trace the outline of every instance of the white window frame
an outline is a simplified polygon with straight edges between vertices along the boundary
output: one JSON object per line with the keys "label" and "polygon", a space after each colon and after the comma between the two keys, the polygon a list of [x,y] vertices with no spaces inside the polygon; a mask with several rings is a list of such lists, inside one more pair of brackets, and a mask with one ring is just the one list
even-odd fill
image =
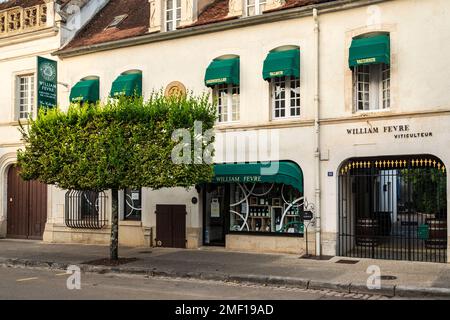
{"label": "white window frame", "polygon": [[[16,74],[15,77],[15,107],[14,118],[16,121],[21,120],[28,120],[30,114],[35,119],[37,115],[37,105],[36,101],[37,97],[36,92],[36,76],[34,72],[28,72],[30,73]],[[22,85],[27,85],[27,91],[25,91],[25,95],[22,96],[22,92],[23,88]],[[21,79],[27,79],[26,83],[21,83]],[[26,109],[22,109],[22,105],[26,104]],[[22,102],[27,101],[24,103]]]}
{"label": "white window frame", "polygon": [[[164,9],[165,7],[164,14],[164,19],[165,31],[172,31],[176,30],[179,25],[181,21],[181,1],[183,0],[170,0],[171,1],[172,5],[172,8],[168,8],[168,0],[165,0]],[[168,13],[172,14],[171,15],[171,19],[168,19]]]}
{"label": "white window frame", "polygon": [[[287,77],[273,78],[270,81],[270,90],[272,117],[273,120],[279,120],[295,118],[299,118],[301,115],[301,93],[300,91],[301,87],[300,78],[291,76]],[[278,83],[284,83],[284,98],[278,99],[276,97],[276,93],[275,91]],[[292,90],[291,90],[293,82],[297,82],[299,92],[297,97],[291,97]],[[284,116],[281,116],[281,103],[284,102]],[[290,114],[293,108],[295,111],[295,115]],[[275,111],[280,110],[280,114],[278,117]],[[276,105],[279,101],[280,105]]]}
{"label": "white window frame", "polygon": [[[213,91],[213,96],[217,102],[217,111],[218,117],[217,121],[219,124],[240,122],[240,86],[233,84],[220,84],[214,86]],[[226,91],[225,95],[226,101],[226,105],[222,104],[220,93]],[[233,93],[236,89],[238,93]],[[223,112],[224,107],[227,109]],[[224,121],[223,117],[227,117]]]}
{"label": "white window frame", "polygon": [[[264,10],[266,3],[267,5],[267,0],[249,0],[245,0],[245,10],[246,16],[253,16],[262,14]],[[254,8],[254,13],[252,14],[249,13],[250,8]],[[250,1],[254,2],[252,3],[250,3]]]}
{"label": "white window frame", "polygon": [[356,66],[352,72],[353,74],[353,78],[354,112],[371,112],[384,111],[390,109],[391,100],[390,95],[391,70],[389,65],[383,64],[372,64],[370,65],[366,65]]}

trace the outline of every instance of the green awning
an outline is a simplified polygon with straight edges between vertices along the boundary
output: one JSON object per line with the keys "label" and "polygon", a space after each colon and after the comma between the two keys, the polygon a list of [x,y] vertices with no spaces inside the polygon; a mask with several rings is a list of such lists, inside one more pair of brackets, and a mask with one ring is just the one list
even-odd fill
{"label": "green awning", "polygon": [[111,92],[111,98],[119,95],[132,96],[136,94],[139,96],[142,95],[142,73],[133,73],[131,74],[127,74],[121,75],[113,82]]}
{"label": "green awning", "polygon": [[390,37],[387,35],[378,35],[366,38],[354,38],[351,45],[349,55],[349,65],[351,68],[359,65],[372,64],[384,63],[390,65]]}
{"label": "green awning", "polygon": [[206,71],[205,78],[205,86],[211,87],[220,84],[232,84],[239,85],[240,79],[240,58],[232,58],[234,59],[213,60],[209,66]]}
{"label": "green awning", "polygon": [[218,183],[278,183],[292,186],[301,192],[303,192],[303,174],[301,168],[293,162],[285,161],[280,162],[259,163],[218,164],[214,166],[214,170],[215,174],[213,182]]}
{"label": "green awning", "polygon": [[70,102],[87,102],[94,103],[99,100],[99,79],[94,79],[90,80],[83,80],[78,82],[72,89],[70,95]]}
{"label": "green awning", "polygon": [[268,80],[272,78],[288,76],[300,77],[300,49],[294,49],[292,50],[280,51],[276,51],[270,52],[264,62],[263,73],[263,79]]}

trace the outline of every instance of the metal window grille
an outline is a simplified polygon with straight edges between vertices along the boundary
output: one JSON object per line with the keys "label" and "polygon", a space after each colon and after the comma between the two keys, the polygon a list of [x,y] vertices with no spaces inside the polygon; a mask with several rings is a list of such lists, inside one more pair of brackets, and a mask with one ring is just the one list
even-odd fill
{"label": "metal window grille", "polygon": [[106,215],[106,200],[107,198],[104,192],[84,191],[72,191],[67,191],[65,198],[65,223],[69,228],[80,229],[101,229],[106,226],[107,222]]}

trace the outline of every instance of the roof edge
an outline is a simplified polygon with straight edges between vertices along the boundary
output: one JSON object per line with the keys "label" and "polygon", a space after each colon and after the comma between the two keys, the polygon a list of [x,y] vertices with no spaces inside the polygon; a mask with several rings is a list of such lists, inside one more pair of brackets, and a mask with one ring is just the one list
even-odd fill
{"label": "roof edge", "polygon": [[336,0],[338,1],[292,8],[266,13],[262,15],[255,16],[238,19],[227,20],[209,24],[194,26],[187,28],[179,29],[175,31],[152,33],[134,37],[106,42],[92,45],[79,47],[71,49],[60,49],[51,54],[62,58],[66,58],[104,51],[108,50],[140,45],[162,41],[166,41],[191,36],[216,32],[238,28],[276,22],[283,20],[300,18],[312,15],[311,11],[315,8],[322,14],[346,10],[394,0]]}

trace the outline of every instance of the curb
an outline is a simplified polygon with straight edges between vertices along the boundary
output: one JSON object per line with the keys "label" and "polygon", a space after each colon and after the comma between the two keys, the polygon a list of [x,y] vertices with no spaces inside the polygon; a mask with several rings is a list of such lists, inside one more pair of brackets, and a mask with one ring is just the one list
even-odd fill
{"label": "curb", "polygon": [[[263,285],[263,286],[272,285],[298,288],[312,290],[330,290],[350,294],[363,294],[378,295],[390,297],[450,297],[450,288],[433,288],[397,285],[384,285],[379,289],[369,290],[366,285],[341,282],[311,280],[293,277],[269,276],[246,274],[207,273],[197,272],[178,272],[171,270],[164,271],[155,269],[132,267],[117,267],[97,266],[78,264],[83,272],[102,274],[110,273],[117,274],[142,275],[153,277],[161,277],[205,280]],[[40,261],[21,259],[8,259],[0,258],[0,267],[9,268],[38,268],[50,270],[57,270],[66,271],[70,263],[63,263]]]}

